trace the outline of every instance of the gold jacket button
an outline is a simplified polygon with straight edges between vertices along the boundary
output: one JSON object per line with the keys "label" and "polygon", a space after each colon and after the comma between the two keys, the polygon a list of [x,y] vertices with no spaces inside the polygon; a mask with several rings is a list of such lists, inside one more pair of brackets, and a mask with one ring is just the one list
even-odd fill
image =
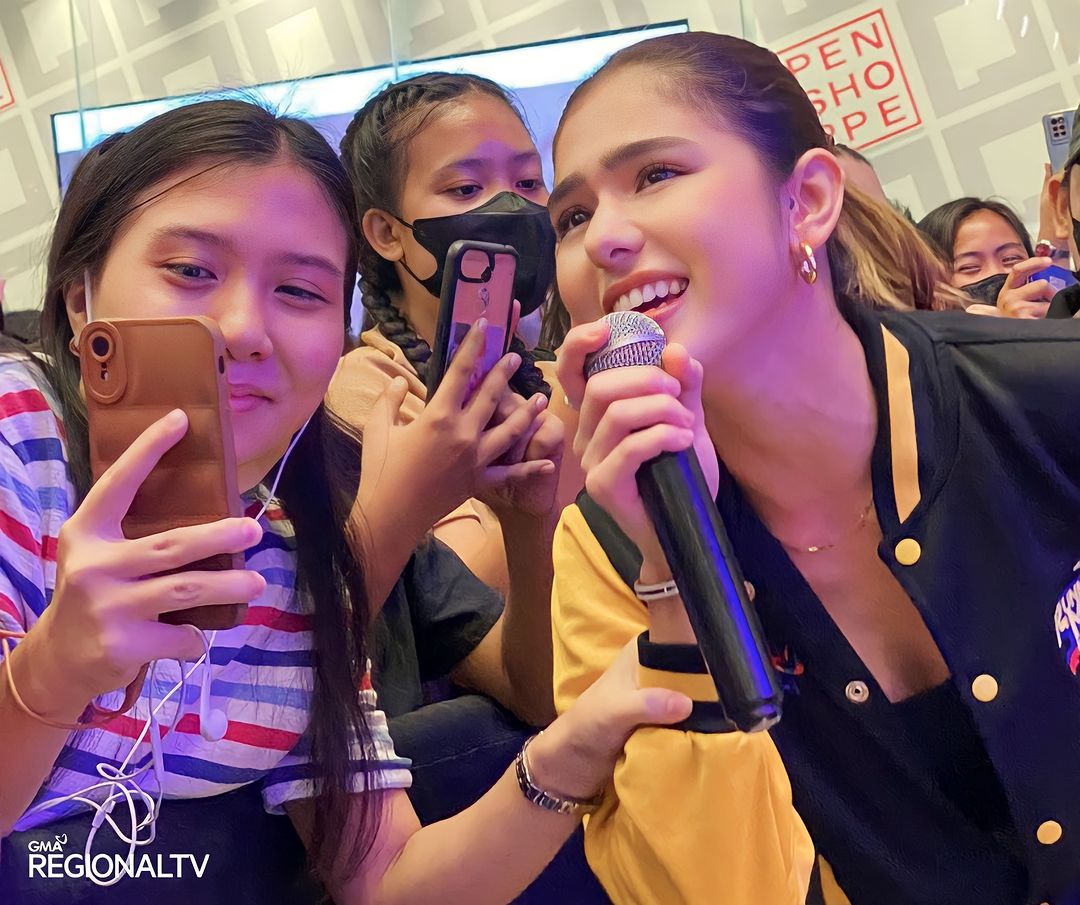
{"label": "gold jacket button", "polygon": [[897,543],[894,552],[896,560],[902,565],[909,566],[916,564],[919,560],[921,556],[921,546],[914,538],[904,538]]}
{"label": "gold jacket button", "polygon": [[992,701],[997,697],[999,690],[999,686],[997,681],[993,676],[986,674],[981,674],[974,679],[971,687],[972,693],[976,700],[984,703],[988,703]]}
{"label": "gold jacket button", "polygon": [[1051,820],[1043,823],[1038,827],[1036,835],[1039,842],[1045,845],[1052,845],[1058,842],[1062,838],[1063,832],[1062,826],[1056,821]]}
{"label": "gold jacket button", "polygon": [[865,682],[859,680],[855,680],[848,683],[845,689],[845,694],[848,700],[855,704],[861,704],[867,701],[870,695],[869,689]]}

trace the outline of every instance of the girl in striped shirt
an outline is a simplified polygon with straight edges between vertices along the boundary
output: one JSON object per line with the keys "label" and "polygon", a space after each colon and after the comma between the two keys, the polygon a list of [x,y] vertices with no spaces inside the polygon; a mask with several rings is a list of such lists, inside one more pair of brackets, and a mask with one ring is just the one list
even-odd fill
{"label": "girl in striped shirt", "polygon": [[[197,703],[204,672],[193,673],[181,698],[163,704],[163,770],[145,773],[146,791],[169,798],[207,797],[258,782],[267,811],[289,814],[309,849],[311,863],[338,902],[506,902],[539,872],[576,825],[576,815],[547,810],[521,795],[533,785],[557,798],[588,800],[608,778],[628,733],[640,722],[677,722],[689,712],[689,700],[673,692],[636,688],[631,652],[528,748],[529,782],[508,771],[477,805],[442,823],[420,828],[406,795],[408,762],[396,757],[367,678],[364,644],[373,603],[383,599],[395,577],[361,563],[401,561],[401,550],[381,548],[380,521],[394,511],[431,508],[428,526],[445,514],[446,486],[461,485],[464,498],[481,485],[549,479],[555,468],[518,440],[542,433],[536,409],[505,390],[516,360],[503,360],[468,401],[464,390],[484,337],[474,329],[440,395],[408,429],[393,424],[406,388],[391,383],[368,430],[359,477],[360,445],[321,403],[344,344],[357,257],[357,220],[350,181],[330,147],[311,126],[241,101],[215,100],[175,109],[99,146],[82,162],[61,207],[50,250],[42,330],[47,365],[15,350],[0,356],[0,630],[18,643],[5,648],[0,696],[0,828],[5,836],[90,807],[69,797],[124,763],[150,711],[180,679],[181,661],[195,661],[208,650],[198,631],[157,621],[160,613],[202,605],[248,603],[244,624],[216,633],[210,653],[210,701],[227,719],[223,738],[204,738]],[[187,430],[183,412],[175,412],[150,427],[91,489],[78,363],[68,346],[93,315],[104,318],[203,315],[215,319],[225,339],[239,486],[245,488],[246,517],[173,530],[142,540],[125,540],[119,525],[144,477]],[[432,444],[433,436],[457,445],[410,481],[376,481],[388,463]],[[132,709],[100,725],[74,731],[91,702],[103,710],[117,709],[129,684],[153,661]],[[244,552],[244,570],[164,574],[211,555]],[[362,543],[348,533],[349,518],[368,527]],[[272,500],[265,487],[280,466],[280,490]],[[143,739],[133,763],[148,762],[152,747]]]}

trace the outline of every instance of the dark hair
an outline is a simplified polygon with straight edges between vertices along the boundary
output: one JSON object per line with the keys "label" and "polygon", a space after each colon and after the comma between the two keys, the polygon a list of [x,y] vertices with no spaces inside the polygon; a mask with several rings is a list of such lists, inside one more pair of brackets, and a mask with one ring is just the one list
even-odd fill
{"label": "dark hair", "polygon": [[[65,289],[83,280],[84,271],[98,275],[119,232],[142,205],[166,193],[165,180],[198,166],[203,173],[221,165],[265,165],[284,158],[314,178],[342,223],[348,245],[343,292],[346,328],[356,262],[356,217],[351,184],[332,148],[311,125],[241,100],[209,100],[174,109],[99,145],[80,162],[61,204],[49,251],[41,334],[49,364],[49,377],[59,397],[72,479],[81,500],[90,483],[86,410],[80,394],[80,365],[67,346],[73,334],[65,307]],[[308,733],[316,792],[311,862],[318,875],[327,878],[340,863],[336,857],[343,839],[355,839],[344,860],[349,870],[367,855],[377,830],[380,809],[365,796],[357,835],[354,822],[348,822],[352,767],[349,735],[359,736],[369,768],[373,744],[357,691],[363,681],[368,607],[361,565],[348,520],[359,476],[360,447],[357,438],[321,404],[287,462],[278,494],[295,529],[297,569],[296,590],[312,602],[314,687]]]}
{"label": "dark hair", "polygon": [[544,305],[540,332],[537,345],[541,349],[553,352],[557,351],[562,345],[571,326],[570,316],[556,286]]}
{"label": "dark hair", "polygon": [[[476,93],[501,100],[526,125],[510,93],[499,84],[472,74],[427,73],[389,85],[373,97],[353,116],[340,144],[342,160],[352,179],[360,218],[372,207],[399,214],[403,187],[408,169],[408,144],[449,104]],[[360,288],[363,304],[382,335],[397,344],[422,380],[426,379],[431,347],[417,334],[393,300],[392,294],[402,288],[394,265],[376,252],[361,231],[359,235]],[[510,349],[520,355],[523,362],[511,381],[512,389],[527,397],[539,392],[551,393],[531,354],[515,334]]]}
{"label": "dark hair", "polygon": [[991,212],[1005,220],[1021,241],[1029,258],[1035,254],[1029,233],[1020,218],[1007,204],[990,199],[982,199],[968,196],[945,203],[934,209],[918,222],[917,227],[927,237],[942,259],[951,269],[955,254],[956,237],[964,220],[981,211]]}
{"label": "dark hair", "polygon": [[1080,168],[1080,159],[1072,164],[1065,167],[1063,171],[1059,191],[1065,193],[1066,207],[1066,213],[1071,216],[1071,203],[1070,186],[1071,182],[1070,178],[1073,168]]}
{"label": "dark hair", "polygon": [[869,159],[856,150],[846,145],[839,143],[833,143],[834,152],[839,156],[845,156],[871,167],[873,166]]}
{"label": "dark hair", "polygon": [[[567,101],[555,142],[574,107],[600,80],[632,65],[647,70],[660,91],[692,109],[708,112],[757,151],[761,161],[779,183],[789,176],[800,157],[811,148],[829,149],[832,143],[802,86],[772,51],[733,36],[699,32],[690,32],[648,39],[617,52],[600,70],[576,88]],[[942,265],[913,227],[887,205],[878,204],[848,185],[840,218],[826,245],[835,290],[840,300],[893,308],[958,308],[960,296],[949,286]]]}

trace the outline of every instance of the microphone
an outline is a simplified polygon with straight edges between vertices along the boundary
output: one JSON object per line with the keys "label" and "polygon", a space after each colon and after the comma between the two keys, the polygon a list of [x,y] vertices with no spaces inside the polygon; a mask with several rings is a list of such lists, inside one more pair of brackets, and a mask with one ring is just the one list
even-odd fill
{"label": "microphone", "polygon": [[[781,718],[782,693],[764,643],[761,627],[747,593],[744,579],[693,447],[678,453],[663,453],[643,465],[637,473],[638,490],[676,581],[700,649],[728,719],[742,732],[764,731]],[[659,366],[666,341],[663,331],[652,319],[635,311],[621,311],[604,316],[612,330],[607,345],[585,359],[585,378],[615,367],[648,365]]]}

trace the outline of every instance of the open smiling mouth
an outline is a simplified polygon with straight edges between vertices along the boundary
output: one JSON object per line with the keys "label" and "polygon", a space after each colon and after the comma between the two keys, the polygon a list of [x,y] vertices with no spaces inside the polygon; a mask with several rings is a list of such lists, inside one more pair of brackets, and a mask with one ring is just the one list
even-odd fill
{"label": "open smiling mouth", "polygon": [[622,295],[614,302],[613,311],[622,311],[635,310],[646,314],[676,300],[684,294],[689,284],[688,280],[679,278],[654,281],[635,288],[628,293]]}

